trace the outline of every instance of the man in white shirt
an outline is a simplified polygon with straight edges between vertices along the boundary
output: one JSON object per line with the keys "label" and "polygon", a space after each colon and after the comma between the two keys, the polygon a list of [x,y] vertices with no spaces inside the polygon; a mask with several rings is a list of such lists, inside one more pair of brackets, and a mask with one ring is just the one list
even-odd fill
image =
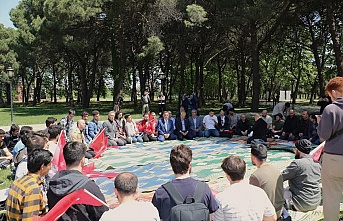
{"label": "man in white shirt", "polygon": [[204,136],[208,138],[209,137],[212,135],[212,136],[217,137],[219,136],[219,132],[216,128],[217,123],[218,125],[218,120],[216,116],[215,117],[214,112],[212,109],[208,112],[210,113],[204,117],[203,120],[203,125],[205,129],[204,134]]}
{"label": "man in white shirt", "polygon": [[244,160],[236,156],[229,156],[223,160],[221,167],[225,173],[226,177],[230,183],[230,186],[225,190],[216,196],[220,208],[212,215],[213,221],[241,221],[245,220],[254,221],[276,221],[276,215],[275,210],[266,193],[260,188],[249,184],[243,181],[246,170],[246,164]]}
{"label": "man in white shirt", "polygon": [[142,221],[160,221],[159,215],[157,210],[151,202],[138,202],[137,200],[139,193],[138,184],[138,180],[137,176],[131,173],[127,172],[123,172],[118,175],[115,179],[114,183],[115,187],[115,193],[119,201],[120,205],[114,209],[108,211],[103,214],[100,220],[103,221],[117,221],[115,220],[135,221],[139,220]]}
{"label": "man in white shirt", "polygon": [[274,106],[272,114],[274,116],[274,120],[277,114],[282,114],[282,115],[284,119],[287,115],[288,117],[288,112],[290,108],[290,103],[288,102],[280,102]]}

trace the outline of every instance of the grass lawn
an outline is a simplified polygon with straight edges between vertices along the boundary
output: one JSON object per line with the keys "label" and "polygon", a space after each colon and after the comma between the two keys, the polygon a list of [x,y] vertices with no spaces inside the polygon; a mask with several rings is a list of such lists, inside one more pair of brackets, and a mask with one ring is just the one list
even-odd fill
{"label": "grass lawn", "polygon": [[[63,102],[53,103],[48,102],[44,102],[35,106],[24,106],[21,104],[14,104],[14,122],[20,125],[45,124],[46,117],[53,116],[59,120],[66,115],[68,111],[71,107],[67,104]],[[71,109],[76,110],[76,119],[79,119],[80,115],[83,111],[87,111],[91,115],[92,110],[99,110],[101,114],[101,120],[103,121],[107,119],[107,114],[112,108],[112,102],[108,101],[103,101],[99,102],[92,102],[89,108],[84,109],[81,105],[77,105]],[[130,113],[134,119],[141,119],[141,109],[140,102],[136,108],[132,102],[125,102],[120,110],[124,113]],[[8,107],[6,108],[0,108],[0,126],[11,126],[10,113],[10,108]],[[222,107],[222,104],[215,102],[209,102],[207,105],[199,109],[201,115],[206,115],[211,108],[217,111]],[[178,106],[175,102],[166,106],[172,111],[174,116],[178,110],[177,108]],[[158,107],[157,103],[150,104],[150,109],[153,111],[158,112]],[[236,112],[245,112],[249,111],[250,107],[244,108],[237,108]],[[89,120],[91,120],[93,116],[89,116]],[[7,130],[10,128],[2,128]]]}
{"label": "grass lawn", "polygon": [[4,183],[0,184],[0,190],[3,189],[5,189],[9,187],[13,180],[12,174],[10,169],[1,169],[0,172],[0,181],[4,181],[2,182]]}

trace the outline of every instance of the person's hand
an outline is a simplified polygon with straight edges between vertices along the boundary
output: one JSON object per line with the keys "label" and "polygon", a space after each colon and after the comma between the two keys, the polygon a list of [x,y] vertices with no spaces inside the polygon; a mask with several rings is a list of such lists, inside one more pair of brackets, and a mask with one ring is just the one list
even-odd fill
{"label": "person's hand", "polygon": [[119,138],[113,138],[114,141],[117,142],[119,141]]}
{"label": "person's hand", "polygon": [[273,128],[271,131],[274,135],[276,132]]}
{"label": "person's hand", "polygon": [[299,133],[299,137],[302,137],[303,135],[303,133]]}
{"label": "person's hand", "polygon": [[164,134],[164,136],[166,139],[169,138],[170,134]]}
{"label": "person's hand", "polygon": [[199,130],[200,129],[195,129],[195,132],[198,132]]}
{"label": "person's hand", "polygon": [[184,132],[184,136],[185,136],[189,133],[188,132],[189,131]]}
{"label": "person's hand", "polygon": [[6,156],[7,161],[8,160],[12,160],[13,159],[13,155],[9,155],[11,156]]}

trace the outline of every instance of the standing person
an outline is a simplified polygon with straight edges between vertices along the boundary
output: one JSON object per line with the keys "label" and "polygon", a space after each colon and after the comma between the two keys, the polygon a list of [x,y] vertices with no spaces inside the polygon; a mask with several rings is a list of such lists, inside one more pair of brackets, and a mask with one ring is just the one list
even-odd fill
{"label": "standing person", "polygon": [[116,177],[114,181],[114,190],[120,204],[119,206],[114,209],[108,211],[103,214],[100,221],[123,221],[121,220],[130,221],[161,221],[157,210],[151,202],[141,202],[137,201],[139,193],[138,180],[137,176],[131,173],[127,172],[123,172]]}
{"label": "standing person", "polygon": [[166,106],[166,100],[165,96],[161,90],[159,97],[158,95],[159,112],[160,117],[162,114],[166,109],[165,104]]}
{"label": "standing person", "polygon": [[41,149],[34,149],[28,156],[27,164],[28,174],[14,181],[10,186],[6,204],[7,216],[9,220],[21,220],[25,221],[32,220],[34,216],[38,216],[43,215],[47,212],[46,207],[46,203],[40,186],[43,182],[42,178],[47,175],[51,168],[51,162],[53,157],[51,153],[47,150]]}
{"label": "standing person", "polygon": [[[49,208],[51,209],[64,197],[69,194],[81,189],[85,189],[99,199],[105,202],[105,197],[101,192],[99,188],[94,181],[90,179],[86,176],[81,173],[83,165],[84,167],[86,149],[87,149],[86,145],[82,143],[76,142],[68,142],[63,149],[63,154],[66,164],[66,170],[59,171],[51,180],[49,185],[48,194],[47,192]],[[99,220],[103,213],[109,209],[105,206],[94,206],[81,204],[77,204],[71,206],[60,218],[59,220],[64,221],[74,220],[85,221],[95,221]]]}
{"label": "standing person", "polygon": [[134,123],[130,114],[125,115],[125,117],[126,122],[125,125],[125,130],[128,138],[131,139],[132,143],[141,142],[143,142],[143,138],[140,135],[135,122]]}
{"label": "standing person", "polygon": [[193,92],[191,96],[189,101],[190,109],[193,110],[193,109],[197,110],[197,97],[195,93]]}
{"label": "standing person", "polygon": [[142,115],[144,115],[144,114],[149,112],[149,105],[151,101],[150,99],[149,92],[146,90],[145,90],[143,95],[142,96],[142,100],[141,98],[142,104]]}
{"label": "standing person", "polygon": [[211,109],[209,112],[210,113],[203,118],[203,127],[205,128],[204,135],[204,136],[208,138],[209,137],[212,135],[212,136],[217,137],[219,136],[219,132],[216,128],[216,127],[218,123],[218,119],[214,114],[214,110]]}
{"label": "standing person", "polygon": [[320,106],[320,114],[322,114],[325,107],[332,103],[331,97],[328,95],[323,95],[325,96],[321,96],[318,101],[317,104],[317,106]]}
{"label": "standing person", "polygon": [[[321,177],[320,176],[321,167],[319,163],[315,162],[314,161],[309,154],[312,148],[311,142],[305,139],[295,142],[295,160],[282,172],[283,180],[289,182],[289,187],[285,189],[284,197],[288,208],[289,209],[297,211],[306,212],[314,210],[318,207],[321,201],[321,190],[319,185]],[[324,181],[322,178],[322,182]]]}
{"label": "standing person", "polygon": [[184,106],[184,110],[186,111],[187,114],[188,112],[190,102],[187,96],[187,94],[185,94],[182,96],[181,105],[183,108]]}
{"label": "standing person", "polygon": [[7,147],[11,153],[15,145],[19,142],[20,138],[19,133],[20,135],[20,127],[16,124],[12,124],[10,128],[10,131],[5,135],[4,142],[5,142]]}
{"label": "standing person", "polygon": [[65,130],[66,134],[66,138],[67,142],[70,141],[70,137],[71,131],[72,131],[74,126],[74,122],[75,110],[71,109],[68,111],[68,115],[62,118],[58,125],[61,125],[64,130]]}
{"label": "standing person", "polygon": [[236,156],[230,156],[224,159],[221,166],[230,185],[227,189],[220,193],[218,193],[216,197],[219,204],[219,209],[212,215],[213,221],[249,220],[250,221],[276,221],[276,214],[273,206],[266,193],[260,188],[249,184],[243,181],[246,170],[246,164],[244,160]]}
{"label": "standing person", "polygon": [[102,125],[105,130],[105,136],[108,137],[108,146],[123,146],[126,144],[120,139],[119,138],[119,134],[117,130],[117,128],[114,122],[115,113],[114,111],[110,111],[108,114],[108,120],[104,121]]}
{"label": "standing person", "polygon": [[343,137],[342,133],[343,129],[343,77],[335,77],[330,80],[326,86],[326,91],[332,99],[333,103],[328,105],[323,111],[323,114],[317,118],[319,124],[317,130],[319,136],[321,140],[326,141],[323,149],[322,164],[322,169],[321,173],[323,189],[323,203],[324,217],[325,221],[337,221],[339,218],[340,205],[343,189],[343,150],[342,145],[343,141]]}
{"label": "standing person", "polygon": [[282,211],[285,200],[283,194],[284,196],[283,178],[279,170],[273,165],[266,162],[267,158],[267,150],[268,152],[266,145],[261,144],[251,146],[251,160],[252,164],[258,168],[250,177],[249,182],[252,185],[259,187],[265,191],[267,195],[274,207],[278,218],[281,216]]}
{"label": "standing person", "polygon": [[290,107],[290,103],[288,102],[280,102],[278,103],[274,106],[272,114],[274,116],[274,120],[277,114],[282,114],[283,118],[285,118],[288,114],[287,115],[288,111],[288,110]]}
{"label": "standing person", "polygon": [[196,180],[189,176],[192,168],[191,164],[192,158],[192,151],[189,146],[183,145],[179,145],[171,148],[170,159],[170,164],[174,173],[175,177],[172,181],[168,183],[163,185],[157,189],[153,197],[152,202],[157,209],[159,213],[161,220],[166,221],[171,221],[171,210],[176,204],[171,195],[170,189],[174,187],[182,198],[186,198],[188,196],[194,196],[198,186],[204,188],[202,192],[202,197],[201,201],[208,209],[210,213],[214,213],[218,209],[218,205],[208,185],[208,184]]}
{"label": "standing person", "polygon": [[102,122],[100,120],[100,112],[96,110],[95,109],[92,113],[93,119],[89,122],[88,127],[88,135],[90,139],[90,141],[94,139],[97,134],[101,131],[102,127]]}
{"label": "standing person", "polygon": [[202,120],[200,116],[198,116],[197,110],[193,109],[191,111],[191,116],[189,118],[190,128],[190,132],[191,132],[193,137],[203,137],[202,126]]}

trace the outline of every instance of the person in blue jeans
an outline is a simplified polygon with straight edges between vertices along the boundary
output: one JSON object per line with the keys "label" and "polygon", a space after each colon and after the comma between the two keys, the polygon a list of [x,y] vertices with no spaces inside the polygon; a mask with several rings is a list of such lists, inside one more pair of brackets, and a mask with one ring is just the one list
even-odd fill
{"label": "person in blue jeans", "polygon": [[203,125],[205,129],[204,134],[205,137],[209,137],[212,136],[217,137],[219,136],[219,132],[216,128],[216,127],[218,124],[218,119],[214,114],[214,110],[211,109],[209,112],[210,113],[203,118]]}

